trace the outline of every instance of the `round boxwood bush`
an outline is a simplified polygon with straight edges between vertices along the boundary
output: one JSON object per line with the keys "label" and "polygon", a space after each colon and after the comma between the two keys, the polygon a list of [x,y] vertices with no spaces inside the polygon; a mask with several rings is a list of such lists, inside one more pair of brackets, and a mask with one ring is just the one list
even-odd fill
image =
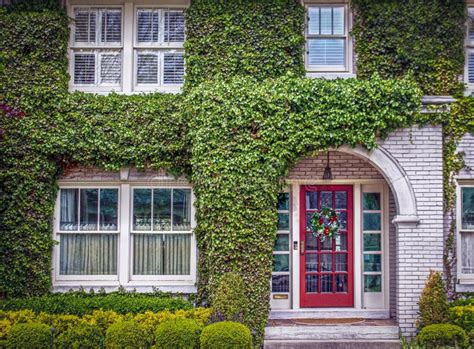
{"label": "round boxwood bush", "polygon": [[120,321],[113,324],[108,328],[106,332],[106,336],[105,340],[106,348],[142,348],[146,347],[147,341],[145,331],[141,328],[137,322],[130,320],[126,321]]}
{"label": "round boxwood bush", "polygon": [[35,349],[50,348],[52,343],[52,338],[51,329],[48,325],[40,323],[34,322],[28,323],[20,323],[12,326],[9,332],[7,342],[7,348],[16,348],[21,349],[28,348]]}
{"label": "round boxwood bush", "polygon": [[89,349],[102,347],[104,340],[103,336],[99,327],[95,325],[84,323],[77,325],[60,334],[55,341],[55,347],[59,348],[70,349]]}
{"label": "round boxwood bush", "polygon": [[447,346],[459,347],[468,346],[468,338],[466,332],[460,327],[455,325],[447,324],[433,324],[423,328],[420,332],[417,337],[417,341],[419,345],[431,348]]}
{"label": "round boxwood bush", "polygon": [[155,347],[158,349],[190,349],[199,348],[200,335],[203,328],[197,324],[195,320],[183,318],[177,318],[175,319],[167,320],[158,326],[155,332]]}
{"label": "round boxwood bush", "polygon": [[218,322],[205,327],[202,332],[200,339],[201,348],[206,349],[239,348],[243,349],[248,348],[252,348],[252,339],[250,331],[247,327],[239,323],[233,322]]}

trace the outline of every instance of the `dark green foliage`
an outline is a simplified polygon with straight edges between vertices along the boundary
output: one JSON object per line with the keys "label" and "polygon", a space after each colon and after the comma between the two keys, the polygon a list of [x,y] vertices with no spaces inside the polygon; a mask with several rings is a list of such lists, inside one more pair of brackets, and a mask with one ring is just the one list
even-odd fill
{"label": "dark green foliage", "polygon": [[37,12],[50,10],[51,11],[56,11],[61,10],[61,5],[60,0],[11,0],[10,5],[6,8],[11,12],[19,11],[26,12],[37,11]]}
{"label": "dark green foliage", "polygon": [[223,275],[219,282],[219,285],[211,300],[211,304],[213,311],[211,321],[229,321],[244,322],[244,311],[247,310],[247,301],[243,279],[238,273],[229,272]]}
{"label": "dark green foliage", "polygon": [[22,323],[12,326],[8,335],[7,344],[7,348],[18,349],[23,349],[27,348],[36,349],[46,349],[51,347],[52,340],[52,336],[50,327],[44,324],[40,323],[31,322],[29,323]]}
{"label": "dark green foliage", "polygon": [[132,320],[126,321],[120,321],[113,324],[108,328],[106,334],[105,343],[107,348],[112,348],[116,349],[123,348],[145,348],[147,344],[146,341],[146,335],[143,329],[139,325],[139,324]]}
{"label": "dark green foliage", "polygon": [[155,349],[195,349],[199,348],[199,340],[202,329],[202,327],[197,324],[195,320],[180,318],[175,318],[177,319],[168,320],[160,324],[157,328],[155,334]]}
{"label": "dark green foliage", "polygon": [[290,72],[300,75],[304,74],[303,56],[304,52],[304,8],[297,0],[235,0],[231,1],[211,0],[194,0],[186,13],[186,85],[191,87],[210,79],[222,78],[227,79],[237,75],[253,77],[258,80],[280,76]]}
{"label": "dark green foliage", "polygon": [[419,345],[429,348],[459,347],[466,347],[468,344],[468,338],[466,333],[463,329],[458,326],[449,324],[435,324],[424,327],[417,336],[417,341]]}
{"label": "dark green foliage", "polygon": [[101,348],[104,343],[104,338],[99,327],[95,325],[85,323],[81,323],[69,329],[65,332],[61,333],[55,340],[55,347],[59,349],[90,349]]}
{"label": "dark green foliage", "polygon": [[376,71],[384,78],[399,78],[411,71],[423,91],[427,95],[448,95],[462,92],[462,86],[457,77],[463,73],[464,61],[463,46],[464,42],[466,2],[462,0],[408,0],[403,2],[391,0],[352,0],[352,6],[354,10],[354,23],[352,32],[355,43],[355,52],[357,56],[357,74],[359,78],[370,78]]}
{"label": "dark green foliage", "polygon": [[203,330],[200,339],[200,344],[202,349],[231,349],[238,348],[243,349],[252,348],[252,337],[249,329],[245,326],[239,323],[233,322],[219,322],[207,326]]}
{"label": "dark green foliage", "polygon": [[261,340],[269,311],[270,285],[269,280],[272,268],[272,251],[277,229],[277,216],[276,207],[281,178],[301,156],[333,146],[361,144],[369,148],[376,147],[376,135],[384,136],[396,128],[413,123],[420,100],[419,92],[412,81],[383,81],[375,77],[370,80],[324,80],[288,77],[257,83],[245,78],[235,78],[230,84],[221,81],[201,85],[188,95],[184,106],[187,117],[191,122],[193,180],[196,202],[198,227],[195,231],[200,251],[200,290],[202,298],[213,299],[221,276],[230,271],[239,273],[244,281],[247,309],[243,309],[246,325],[255,332],[255,341]]}
{"label": "dark green foliage", "polygon": [[420,315],[420,327],[422,327],[434,324],[441,324],[447,322],[449,318],[449,307],[444,284],[441,273],[437,272],[431,271],[421,295],[419,303]]}
{"label": "dark green foliage", "polygon": [[182,309],[185,310],[192,308],[192,304],[188,301],[182,298],[161,297],[155,294],[122,293],[102,294],[96,294],[76,293],[60,293],[30,298],[2,300],[0,302],[0,309],[4,311],[9,311],[25,309],[30,309],[37,313],[44,312],[52,314],[72,314],[81,316],[85,314],[89,314],[96,310],[111,310],[120,314],[133,313],[139,313],[147,311],[158,312],[164,310],[174,311]]}

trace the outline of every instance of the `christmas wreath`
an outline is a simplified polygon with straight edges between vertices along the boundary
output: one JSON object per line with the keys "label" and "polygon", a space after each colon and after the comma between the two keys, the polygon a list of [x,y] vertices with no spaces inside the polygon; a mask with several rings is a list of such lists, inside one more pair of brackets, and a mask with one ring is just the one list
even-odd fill
{"label": "christmas wreath", "polygon": [[324,208],[315,212],[311,219],[310,226],[311,231],[315,237],[320,237],[322,241],[327,237],[331,238],[335,236],[338,232],[340,228],[340,219],[338,214],[335,210],[328,208]]}

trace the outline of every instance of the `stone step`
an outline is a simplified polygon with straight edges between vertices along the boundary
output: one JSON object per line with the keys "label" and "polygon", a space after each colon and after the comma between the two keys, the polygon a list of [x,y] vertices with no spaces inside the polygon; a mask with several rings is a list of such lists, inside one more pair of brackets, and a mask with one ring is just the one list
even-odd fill
{"label": "stone step", "polygon": [[346,318],[350,317],[353,318],[376,319],[386,319],[390,318],[390,312],[387,310],[366,310],[346,309],[342,310],[339,308],[332,308],[316,309],[311,308],[307,309],[301,309],[279,310],[272,310],[270,314],[270,319],[284,319],[307,318],[319,319],[324,318]]}
{"label": "stone step", "polygon": [[265,340],[264,345],[264,349],[401,349],[400,341],[329,341],[331,342],[323,341],[272,341]]}

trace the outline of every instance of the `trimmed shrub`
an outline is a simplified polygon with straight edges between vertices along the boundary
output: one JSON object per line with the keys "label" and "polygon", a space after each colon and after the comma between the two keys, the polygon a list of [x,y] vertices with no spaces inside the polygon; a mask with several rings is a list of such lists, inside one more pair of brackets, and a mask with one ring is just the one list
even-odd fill
{"label": "trimmed shrub", "polygon": [[61,293],[51,294],[43,296],[20,299],[0,300],[0,309],[6,311],[10,310],[30,309],[36,313],[45,312],[51,314],[65,314],[83,316],[81,315],[90,314],[95,310],[112,310],[120,314],[133,313],[135,314],[147,311],[159,312],[165,310],[175,311],[182,309],[192,309],[192,303],[181,297],[165,297],[151,293],[149,294],[127,293],[91,294],[80,292],[73,292],[69,293]]}
{"label": "trimmed shrub", "polygon": [[205,327],[202,332],[200,339],[200,344],[202,349],[231,349],[238,348],[243,349],[248,348],[252,348],[252,337],[249,329],[245,326],[239,323],[233,322],[218,322]]}
{"label": "trimmed shrub", "polygon": [[457,347],[459,346],[463,347],[468,345],[468,338],[466,333],[463,329],[458,326],[449,324],[432,324],[434,325],[429,325],[423,328],[417,336],[417,341],[419,345],[424,346],[431,348],[446,346],[453,346]]}
{"label": "trimmed shrub", "polygon": [[146,334],[144,330],[140,327],[138,323],[132,320],[126,321],[120,321],[113,324],[107,329],[106,334],[105,340],[106,348],[142,348],[146,347],[150,340],[149,338],[146,338]]}
{"label": "trimmed shrub", "polygon": [[95,325],[84,323],[75,326],[62,333],[56,338],[55,343],[55,347],[59,348],[70,349],[91,349],[98,348],[102,347],[104,342],[104,338],[101,332],[100,328]]}
{"label": "trimmed shrub", "polygon": [[50,348],[52,343],[52,336],[50,327],[48,325],[40,323],[31,322],[29,323],[20,323],[12,326],[8,335],[7,344],[7,348],[11,348],[26,349],[24,348],[35,349]]}
{"label": "trimmed shrub", "polygon": [[419,326],[421,327],[433,324],[440,324],[448,322],[449,318],[449,307],[447,298],[441,273],[437,272],[431,271],[421,295],[419,303],[420,315],[420,321]]}
{"label": "trimmed shrub", "polygon": [[176,318],[172,320],[168,320],[160,324],[155,331],[155,347],[158,349],[190,349],[199,348],[200,336],[202,328],[197,322],[191,319]]}
{"label": "trimmed shrub", "polygon": [[450,308],[450,323],[459,326],[464,329],[469,334],[474,328],[474,305],[466,305],[464,306],[457,306]]}
{"label": "trimmed shrub", "polygon": [[222,321],[229,321],[244,322],[245,315],[243,310],[247,308],[248,301],[245,295],[243,278],[237,273],[231,272],[223,275],[220,281],[216,292],[211,302],[213,310],[211,321],[215,322]]}

